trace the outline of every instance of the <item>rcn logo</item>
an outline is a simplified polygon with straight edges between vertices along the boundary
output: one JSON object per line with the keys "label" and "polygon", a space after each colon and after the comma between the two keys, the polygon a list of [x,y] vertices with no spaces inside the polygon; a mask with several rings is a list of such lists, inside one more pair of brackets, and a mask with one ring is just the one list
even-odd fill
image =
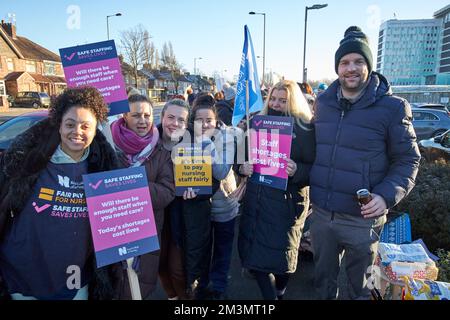
{"label": "rcn logo", "polygon": [[70,187],[70,181],[69,177],[63,176],[65,177],[58,175],[58,181],[61,186],[68,188]]}
{"label": "rcn logo", "polygon": [[127,255],[128,251],[127,253],[127,249],[126,247],[122,247],[118,249],[118,251],[120,256]]}

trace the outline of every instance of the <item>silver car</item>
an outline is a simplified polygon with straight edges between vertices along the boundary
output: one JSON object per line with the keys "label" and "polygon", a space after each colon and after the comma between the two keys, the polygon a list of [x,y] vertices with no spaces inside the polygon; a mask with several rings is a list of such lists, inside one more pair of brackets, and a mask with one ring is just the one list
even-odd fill
{"label": "silver car", "polygon": [[450,162],[450,129],[446,132],[436,137],[430,139],[424,140],[419,141],[419,148],[422,154],[427,161],[433,161],[442,158]]}
{"label": "silver car", "polygon": [[39,108],[48,108],[51,103],[51,99],[48,94],[44,92],[30,91],[26,91],[22,92],[19,92],[13,101],[13,107],[32,107],[36,109]]}
{"label": "silver car", "polygon": [[445,132],[450,129],[450,117],[448,113],[444,111],[435,109],[417,108],[412,107],[413,121],[413,126],[415,130],[417,137],[418,141],[435,137]]}
{"label": "silver car", "polygon": [[435,109],[445,111],[450,114],[450,108],[442,104],[421,103],[412,103],[410,104],[412,108],[418,108]]}

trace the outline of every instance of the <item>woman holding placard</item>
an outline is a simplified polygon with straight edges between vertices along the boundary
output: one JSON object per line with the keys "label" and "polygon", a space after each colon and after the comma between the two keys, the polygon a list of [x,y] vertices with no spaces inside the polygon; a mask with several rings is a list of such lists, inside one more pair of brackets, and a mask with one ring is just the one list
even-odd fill
{"label": "woman holding placard", "polygon": [[183,140],[182,144],[194,142],[202,145],[203,150],[208,150],[212,158],[212,193],[208,195],[198,195],[192,190],[188,190],[184,193],[182,205],[183,231],[183,243],[184,247],[187,285],[195,294],[195,299],[224,299],[231,259],[231,253],[233,241],[235,219],[238,213],[239,203],[234,199],[228,198],[228,194],[236,188],[233,173],[231,169],[234,155],[234,142],[231,138],[231,145],[227,144],[225,139],[226,127],[219,119],[214,105],[215,101],[211,94],[201,95],[195,100],[190,119],[189,132],[191,137]]}
{"label": "woman holding placard", "polygon": [[[182,224],[181,213],[179,209],[182,200],[176,198],[165,210],[165,215],[163,228],[161,238],[161,246],[159,270],[159,278],[162,286],[167,295],[169,300],[187,300],[192,299],[192,295],[189,294],[186,289],[186,277],[184,265],[184,257],[182,245]],[[178,99],[172,99],[165,104],[161,112],[161,124],[157,126],[165,149],[172,153],[172,151],[181,140],[187,128],[189,115],[189,105],[184,100]]]}
{"label": "woman holding placard", "polygon": [[49,116],[17,137],[0,158],[0,296],[17,300],[109,299],[113,297],[109,275],[105,268],[96,269],[94,251],[82,178],[83,174],[112,170],[118,167],[115,153],[104,136],[97,128],[97,124],[107,119],[107,107],[100,93],[95,88],[87,88],[66,89],[50,107]]}
{"label": "woman holding placard", "polygon": [[[118,149],[119,157],[125,167],[145,166],[146,171],[158,235],[160,243],[164,218],[164,209],[171,203],[175,196],[175,190],[172,163],[170,157],[170,152],[164,148],[158,129],[153,122],[153,110],[150,100],[144,96],[135,94],[128,97],[130,109],[123,117],[112,123],[111,130],[114,143]],[[157,284],[160,251],[145,254],[134,259],[133,268],[137,271],[142,297],[147,298],[151,295]],[[131,299],[131,294],[127,278],[126,268],[114,268],[115,284],[118,299]]]}
{"label": "woman holding placard", "polygon": [[[260,114],[264,115],[284,117],[292,117],[294,122],[290,156],[287,160],[286,172],[288,179],[286,191],[255,183],[252,179],[248,179],[246,191],[243,201],[243,205],[238,242],[239,252],[243,267],[249,269],[256,279],[264,299],[269,300],[282,299],[286,289],[290,274],[296,271],[300,240],[309,204],[309,174],[315,155],[315,139],[313,127],[310,123],[312,115],[307,102],[296,83],[292,81],[283,80],[272,87],[266,100],[264,108]],[[241,176],[251,176],[253,172],[253,164],[247,162],[237,167]]]}

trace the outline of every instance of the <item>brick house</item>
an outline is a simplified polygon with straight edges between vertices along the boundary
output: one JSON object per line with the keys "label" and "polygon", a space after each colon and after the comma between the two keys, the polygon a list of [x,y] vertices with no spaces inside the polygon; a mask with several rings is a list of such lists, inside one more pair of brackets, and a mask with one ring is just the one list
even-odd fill
{"label": "brick house", "polygon": [[50,51],[28,39],[17,35],[15,25],[11,23],[7,23],[2,20],[0,24],[0,108],[8,108],[7,95],[16,96],[18,92],[25,91],[36,91],[45,92],[51,96],[59,94],[65,89],[66,85],[61,61],[58,55]]}
{"label": "brick house", "polygon": [[147,75],[143,74],[139,69],[136,76],[134,73],[133,67],[124,61],[123,55],[119,55],[119,60],[121,65],[121,69],[124,80],[126,87],[133,87],[137,89],[141,94],[146,95],[147,95],[148,85]]}

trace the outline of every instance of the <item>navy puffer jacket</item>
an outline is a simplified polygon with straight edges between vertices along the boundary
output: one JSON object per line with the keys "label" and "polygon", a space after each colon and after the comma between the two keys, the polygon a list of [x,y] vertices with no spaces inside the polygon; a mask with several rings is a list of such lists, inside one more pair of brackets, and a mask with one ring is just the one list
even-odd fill
{"label": "navy puffer jacket", "polygon": [[316,133],[316,158],[311,173],[311,200],[314,205],[329,211],[361,216],[361,210],[355,199],[356,190],[364,188],[383,197],[390,209],[409,193],[413,187],[418,170],[420,155],[416,141],[416,136],[411,122],[412,118],[411,108],[406,100],[393,96],[388,81],[380,74],[372,72],[364,95],[355,103],[347,106],[338,100],[337,92],[341,88],[337,79],[318,99],[314,118]]}

